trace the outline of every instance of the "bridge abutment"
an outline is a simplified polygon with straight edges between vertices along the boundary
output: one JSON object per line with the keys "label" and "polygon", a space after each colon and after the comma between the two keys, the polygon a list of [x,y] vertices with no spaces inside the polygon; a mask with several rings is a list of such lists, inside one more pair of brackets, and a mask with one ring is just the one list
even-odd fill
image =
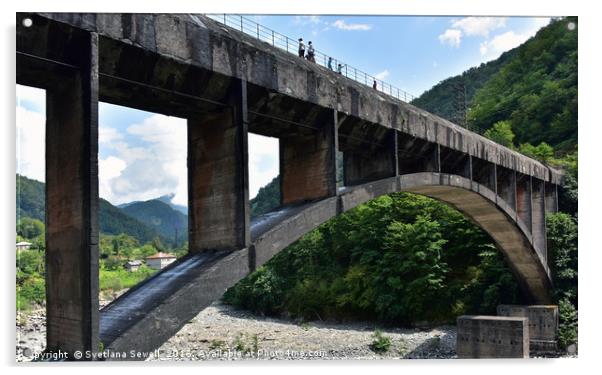
{"label": "bridge abutment", "polygon": [[250,243],[248,176],[248,128],[246,98],[246,82],[235,80],[228,101],[230,105],[212,113],[188,119],[188,174],[189,226],[189,252],[196,252],[208,250],[234,250],[248,247]]}
{"label": "bridge abutment", "polygon": [[47,351],[65,351],[70,354],[76,351],[98,350],[99,311],[98,290],[98,244],[99,240],[98,215],[98,34],[87,32],[81,43],[82,64],[78,69],[74,69],[58,83],[47,87],[46,144],[46,277]]}

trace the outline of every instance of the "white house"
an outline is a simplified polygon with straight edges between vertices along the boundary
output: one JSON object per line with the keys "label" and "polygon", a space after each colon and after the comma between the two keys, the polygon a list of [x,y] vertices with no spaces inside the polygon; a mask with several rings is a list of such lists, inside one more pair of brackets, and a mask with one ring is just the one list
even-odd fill
{"label": "white house", "polygon": [[151,256],[146,257],[146,262],[149,267],[158,270],[162,269],[176,260],[176,256],[172,254],[159,252]]}
{"label": "white house", "polygon": [[25,242],[27,241],[22,241],[16,244],[16,250],[29,250],[32,244],[33,243]]}

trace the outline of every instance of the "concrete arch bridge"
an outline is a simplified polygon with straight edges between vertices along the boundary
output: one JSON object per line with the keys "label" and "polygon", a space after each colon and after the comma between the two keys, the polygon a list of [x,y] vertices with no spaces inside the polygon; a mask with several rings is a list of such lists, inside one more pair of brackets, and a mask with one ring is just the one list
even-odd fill
{"label": "concrete arch bridge", "polygon": [[[536,303],[549,303],[551,282],[546,249],[545,214],[558,210],[557,190],[563,176],[557,171],[443,119],[199,15],[17,13],[17,83],[43,88],[47,94],[46,147],[46,177],[47,349],[71,352],[79,350],[149,351],[156,348],[236,282],[308,231],[335,216],[380,195],[405,190],[429,196],[454,206],[490,234],[514,271],[524,291]],[[99,312],[98,297],[98,101],[186,118],[188,126],[189,255],[132,289]],[[251,221],[249,214],[247,133],[251,132],[279,138],[282,209]],[[344,169],[344,181],[337,186],[336,171]],[[23,22],[27,17],[33,21],[28,28]]]}

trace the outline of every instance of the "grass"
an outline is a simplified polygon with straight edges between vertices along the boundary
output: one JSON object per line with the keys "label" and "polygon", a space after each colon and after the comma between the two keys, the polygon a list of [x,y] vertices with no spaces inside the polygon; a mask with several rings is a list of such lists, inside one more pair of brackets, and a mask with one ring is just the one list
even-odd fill
{"label": "grass", "polygon": [[373,335],[373,341],[369,346],[371,350],[378,354],[382,354],[388,352],[391,346],[391,341],[390,337],[384,335],[380,330],[376,330]]}

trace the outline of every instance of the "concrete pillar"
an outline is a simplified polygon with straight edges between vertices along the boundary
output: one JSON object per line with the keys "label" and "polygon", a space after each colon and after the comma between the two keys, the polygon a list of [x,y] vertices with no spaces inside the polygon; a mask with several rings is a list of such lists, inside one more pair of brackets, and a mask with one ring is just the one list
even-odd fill
{"label": "concrete pillar", "polygon": [[473,156],[471,159],[472,173],[472,177],[473,181],[478,183],[486,187],[495,193],[496,190],[496,171],[495,164],[489,162],[482,159],[477,158]]}
{"label": "concrete pillar", "polygon": [[439,152],[440,172],[462,176],[466,178],[470,178],[471,172],[471,163],[469,155],[443,146],[439,146]]}
{"label": "concrete pillar", "polygon": [[439,149],[438,144],[427,141],[402,133],[398,132],[397,141],[397,156],[398,170],[400,175],[425,172],[440,172],[439,161]]}
{"label": "concrete pillar", "polygon": [[345,186],[351,186],[390,177],[396,176],[399,168],[397,152],[396,148],[397,144],[395,140],[396,134],[394,130],[391,130],[384,140],[383,144],[377,146],[374,150],[369,152],[357,150],[344,152],[344,172]]}
{"label": "concrete pillar", "polygon": [[76,351],[97,350],[99,341],[98,262],[98,87],[98,34],[92,33],[87,35],[78,53],[84,56],[81,68],[62,80],[61,84],[47,89],[46,99],[46,282],[47,350],[55,352],[59,350],[69,353]]}
{"label": "concrete pillar", "polygon": [[248,247],[250,243],[250,232],[248,178],[248,130],[246,88],[246,81],[235,80],[229,98],[229,106],[210,114],[188,119],[188,184],[189,216],[189,252],[197,252],[211,250],[232,250]]}
{"label": "concrete pillar", "polygon": [[336,183],[337,164],[336,155],[338,138],[337,133],[337,112],[333,111],[332,117],[320,126],[319,130],[307,135],[297,135],[279,138],[280,152],[280,164],[281,204],[283,205],[329,197],[336,195],[337,188]]}
{"label": "concrete pillar", "polygon": [[558,213],[558,202],[557,185],[547,182],[545,184],[545,209],[546,213]]}
{"label": "concrete pillar", "polygon": [[516,180],[516,209],[518,217],[523,221],[529,230],[531,230],[532,221],[531,214],[531,179],[529,175],[518,174]]}
{"label": "concrete pillar", "polygon": [[497,192],[498,196],[502,198],[510,207],[516,210],[516,178],[515,171],[509,169],[501,166],[497,166],[496,170],[497,176]]}
{"label": "concrete pillar", "polygon": [[531,177],[531,186],[532,196],[531,203],[532,233],[533,245],[545,262],[547,261],[545,214],[545,191],[544,182],[536,178]]}

